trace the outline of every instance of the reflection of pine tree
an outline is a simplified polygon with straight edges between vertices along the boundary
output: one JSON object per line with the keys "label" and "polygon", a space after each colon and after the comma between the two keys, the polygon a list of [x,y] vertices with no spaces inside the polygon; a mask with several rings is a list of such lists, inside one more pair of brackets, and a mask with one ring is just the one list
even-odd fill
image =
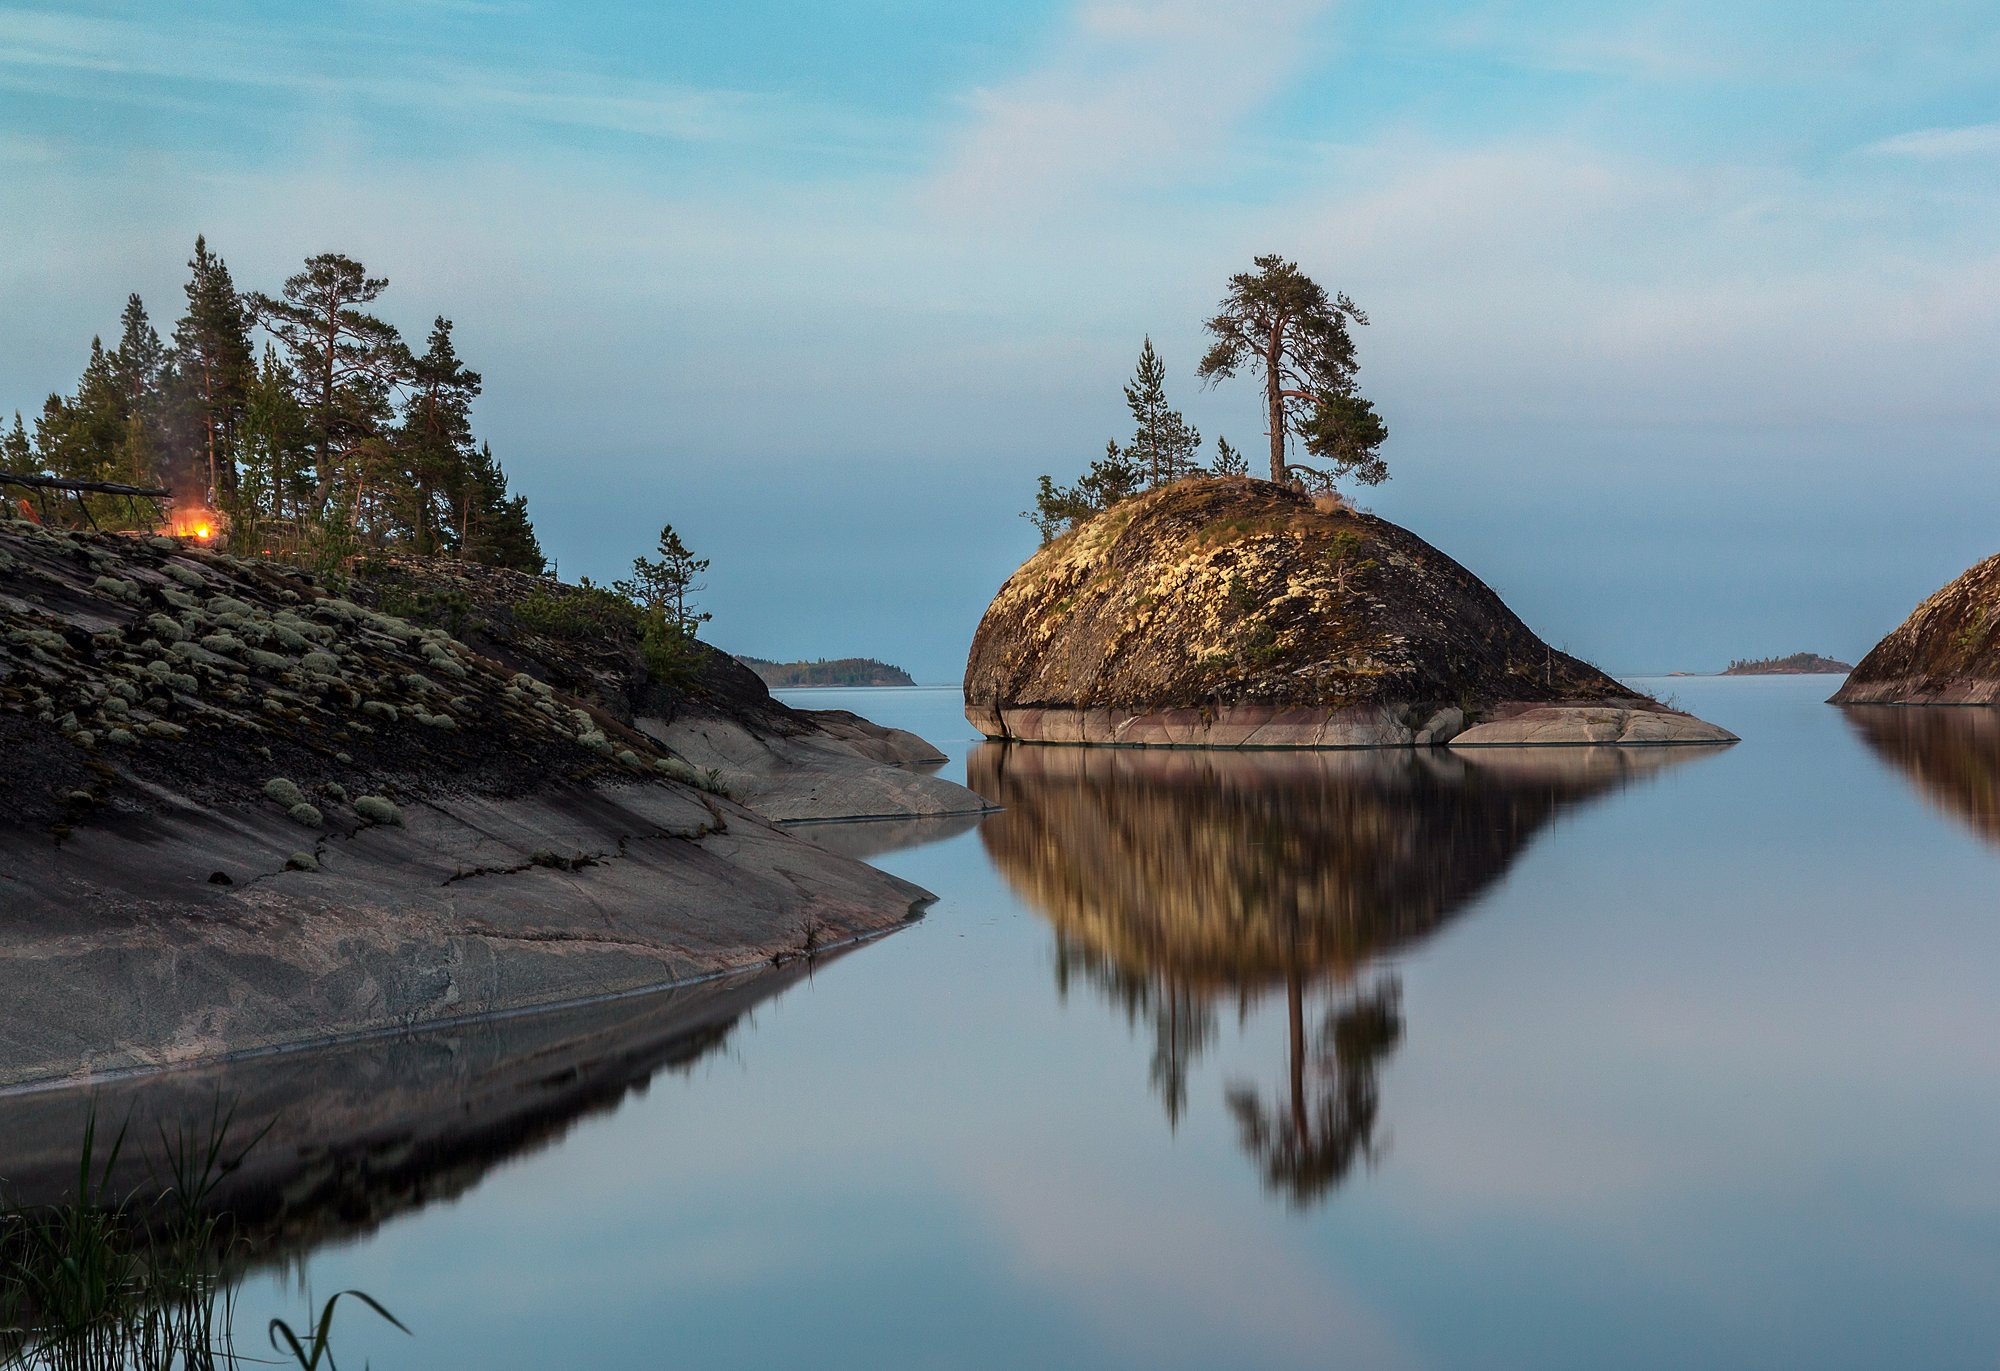
{"label": "reflection of pine tree", "polygon": [[1401,1040],[1400,984],[1387,976],[1364,991],[1337,999],[1326,1011],[1317,1034],[1307,1038],[1303,979],[1295,974],[1287,978],[1289,1086],[1283,1098],[1267,1106],[1251,1085],[1231,1085],[1225,1100],[1237,1119],[1244,1147],[1263,1167],[1266,1185],[1301,1208],[1322,1197],[1346,1178],[1357,1161],[1372,1161],[1376,1155],[1373,1137],[1379,1110],[1378,1068]]}

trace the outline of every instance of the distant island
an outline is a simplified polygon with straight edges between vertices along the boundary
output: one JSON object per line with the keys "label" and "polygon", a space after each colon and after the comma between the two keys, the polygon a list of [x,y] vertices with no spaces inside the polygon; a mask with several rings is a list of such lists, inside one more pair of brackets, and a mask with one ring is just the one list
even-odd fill
{"label": "distant island", "polygon": [[1846,674],[1854,670],[1852,665],[1813,653],[1802,652],[1783,657],[1752,660],[1734,660],[1723,675],[1736,676],[1788,674]]}
{"label": "distant island", "polygon": [[772,689],[819,687],[886,687],[915,685],[913,678],[901,668],[868,658],[823,659],[781,663],[738,654],[737,660],[752,670]]}

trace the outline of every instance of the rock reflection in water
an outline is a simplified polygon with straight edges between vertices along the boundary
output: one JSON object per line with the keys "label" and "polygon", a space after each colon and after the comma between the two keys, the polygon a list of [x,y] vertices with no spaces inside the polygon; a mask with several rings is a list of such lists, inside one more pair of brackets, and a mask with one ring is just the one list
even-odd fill
{"label": "rock reflection in water", "polygon": [[1081,977],[1136,1021],[1150,1020],[1155,1044],[1150,1075],[1172,1125],[1186,1109],[1189,1069],[1216,1038],[1218,1007],[1233,1006],[1241,1016],[1267,996],[1283,993],[1288,1010],[1287,1054],[1280,1085],[1268,1099],[1247,1082],[1230,1082],[1224,1099],[1271,1190],[1300,1206],[1319,1200],[1375,1155],[1380,1070],[1404,1031],[1399,980],[1370,964],[1424,938],[1469,906],[1557,813],[1692,757],[1694,749],[1553,748],[1234,753],[987,744],[968,759],[970,786],[1003,810],[981,826],[986,851],[1012,887],[1054,925],[1059,990]]}
{"label": "rock reflection in water", "polygon": [[211,1202],[241,1241],[236,1255],[252,1267],[290,1260],[330,1241],[361,1235],[400,1213],[463,1194],[503,1161],[552,1145],[582,1118],[612,1110],[662,1072],[682,1070],[723,1047],[744,1012],[808,974],[804,961],[778,969],[640,996],[427,1029],[414,1033],[83,1087],[0,1094],[0,1170],[10,1200],[30,1206],[65,1202],[76,1186],[78,1141],[93,1116],[101,1131],[124,1129],[128,1144],[107,1191],[139,1196],[153,1177],[172,1174],[159,1141],[184,1135],[202,1139],[219,1107],[230,1115],[229,1152],[257,1139],[215,1188]]}
{"label": "rock reflection in water", "polygon": [[1904,774],[1932,805],[1962,822],[1987,842],[2000,845],[2000,706],[1941,706],[1850,705],[1842,708],[1843,717],[1877,756]]}

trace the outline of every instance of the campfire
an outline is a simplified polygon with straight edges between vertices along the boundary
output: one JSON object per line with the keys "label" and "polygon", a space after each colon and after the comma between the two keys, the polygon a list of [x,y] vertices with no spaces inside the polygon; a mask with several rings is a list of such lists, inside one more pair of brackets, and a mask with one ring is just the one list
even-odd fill
{"label": "campfire", "polygon": [[188,539],[203,545],[211,544],[224,526],[222,515],[202,505],[191,505],[184,507],[177,505],[173,508],[169,523],[169,532],[176,537]]}

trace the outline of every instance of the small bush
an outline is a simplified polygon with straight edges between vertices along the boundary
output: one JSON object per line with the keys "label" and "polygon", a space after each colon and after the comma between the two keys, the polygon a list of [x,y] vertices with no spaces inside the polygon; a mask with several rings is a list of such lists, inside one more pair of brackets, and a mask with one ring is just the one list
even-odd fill
{"label": "small bush", "polygon": [[569,639],[599,638],[640,631],[640,612],[622,597],[603,587],[586,584],[562,590],[537,590],[517,601],[513,608],[514,618],[523,627],[546,636]]}
{"label": "small bush", "polygon": [[400,826],[404,821],[399,807],[384,797],[365,795],[356,798],[353,803],[356,813],[370,822],[383,825]]}

